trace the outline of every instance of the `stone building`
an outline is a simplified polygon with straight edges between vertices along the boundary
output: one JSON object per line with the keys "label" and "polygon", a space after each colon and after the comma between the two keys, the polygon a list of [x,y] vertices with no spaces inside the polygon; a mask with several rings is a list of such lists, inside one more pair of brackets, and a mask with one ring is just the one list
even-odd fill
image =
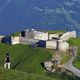
{"label": "stone building", "polygon": [[[69,48],[69,43],[66,41],[70,38],[76,38],[76,31],[70,31],[72,32],[67,32],[63,34],[59,37],[57,34],[56,36],[52,35],[54,36],[52,40],[50,40],[46,41],[46,48],[59,50],[62,51],[66,52]],[[55,37],[56,37],[56,38],[55,39]]]}
{"label": "stone building", "polygon": [[54,41],[46,41],[46,48],[51,49],[59,50],[62,51],[66,52],[69,48],[69,44],[65,41],[65,42],[57,40],[52,40]]}
{"label": "stone building", "polygon": [[2,41],[5,36],[0,36],[0,42],[2,42]]}
{"label": "stone building", "polygon": [[32,44],[38,42],[40,40],[48,40],[48,33],[35,30],[36,29],[26,29],[28,30],[21,31],[20,36],[20,43],[24,43],[22,44],[26,43],[24,44],[28,43],[26,44]]}
{"label": "stone building", "polygon": [[36,44],[37,43],[39,47],[42,46],[40,47],[44,46],[46,48],[50,49],[54,49],[62,51],[64,51],[64,52],[68,50],[69,49],[69,45],[67,41],[69,38],[76,38],[76,32],[75,31],[67,32],[61,35],[61,36],[58,34],[53,34],[49,35],[48,32],[43,32],[32,29],[27,29],[29,30],[25,30],[20,32],[20,36],[15,37],[11,37],[11,44],[20,44],[18,43],[23,44]]}

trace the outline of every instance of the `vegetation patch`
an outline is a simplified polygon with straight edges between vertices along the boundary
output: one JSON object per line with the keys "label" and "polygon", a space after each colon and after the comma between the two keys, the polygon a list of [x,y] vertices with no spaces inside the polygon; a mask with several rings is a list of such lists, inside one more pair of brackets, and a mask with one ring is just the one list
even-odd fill
{"label": "vegetation patch", "polygon": [[78,46],[78,52],[76,57],[73,63],[74,66],[80,69],[80,38],[71,38],[73,39],[69,39],[68,41],[71,46]]}
{"label": "vegetation patch", "polygon": [[48,33],[51,34],[62,34],[66,32],[63,30],[57,30],[59,31],[55,30],[49,30]]}
{"label": "vegetation patch", "polygon": [[69,44],[73,46],[78,46],[79,48],[80,44],[80,38],[72,38],[68,40]]}
{"label": "vegetation patch", "polygon": [[80,49],[79,47],[77,55],[73,63],[73,65],[79,69],[80,69]]}
{"label": "vegetation patch", "polygon": [[12,33],[10,36],[16,37],[20,35],[20,32],[14,32],[16,33]]}

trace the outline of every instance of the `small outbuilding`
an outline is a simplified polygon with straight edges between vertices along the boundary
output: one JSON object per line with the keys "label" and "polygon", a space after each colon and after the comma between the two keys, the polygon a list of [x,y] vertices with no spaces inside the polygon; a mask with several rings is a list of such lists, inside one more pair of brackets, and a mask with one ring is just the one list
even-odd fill
{"label": "small outbuilding", "polygon": [[[56,35],[51,35],[50,39],[51,39],[53,40],[50,40],[46,41],[46,48],[60,50],[60,51],[64,51],[64,52],[68,50],[69,48],[69,43],[66,41],[70,38],[76,38],[76,31],[69,31],[71,32],[67,32],[61,35],[62,36]],[[56,38],[55,39],[55,37],[56,37]],[[53,38],[54,39],[52,39],[52,38]]]}
{"label": "small outbuilding", "polygon": [[51,49],[53,49],[63,51],[65,52],[66,51],[69,49],[69,44],[66,42],[61,41],[57,40],[52,40],[54,41],[46,41],[46,48]]}

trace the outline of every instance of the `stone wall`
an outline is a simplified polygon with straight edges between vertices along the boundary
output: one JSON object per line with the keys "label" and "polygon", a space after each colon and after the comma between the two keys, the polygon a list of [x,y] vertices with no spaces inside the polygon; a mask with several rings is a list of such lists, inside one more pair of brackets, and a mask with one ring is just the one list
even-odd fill
{"label": "stone wall", "polygon": [[46,41],[46,48],[50,49],[54,49],[59,50],[65,52],[69,49],[69,44],[65,41],[66,42],[54,40],[52,41]]}
{"label": "stone wall", "polygon": [[11,44],[19,44],[20,42],[20,41],[19,37],[12,37],[11,35]]}
{"label": "stone wall", "polygon": [[2,42],[2,39],[6,36],[0,36],[0,42]]}
{"label": "stone wall", "polygon": [[51,40],[55,38],[59,38],[59,34],[49,34],[49,39]]}
{"label": "stone wall", "polygon": [[46,41],[46,48],[51,49],[57,49],[57,40],[52,40],[54,41]]}
{"label": "stone wall", "polygon": [[67,32],[63,34],[60,38],[60,40],[66,41],[67,40],[70,38],[76,38],[76,31],[70,31],[72,32]]}
{"label": "stone wall", "polygon": [[68,42],[65,42],[59,41],[58,48],[59,50],[65,52],[69,49],[69,45]]}
{"label": "stone wall", "polygon": [[41,40],[48,40],[48,33],[38,33],[34,34],[34,39]]}
{"label": "stone wall", "polygon": [[24,37],[20,37],[20,44],[33,44],[37,42],[39,41],[37,40]]}
{"label": "stone wall", "polygon": [[76,31],[71,31],[71,38],[76,38],[76,35],[77,37]]}

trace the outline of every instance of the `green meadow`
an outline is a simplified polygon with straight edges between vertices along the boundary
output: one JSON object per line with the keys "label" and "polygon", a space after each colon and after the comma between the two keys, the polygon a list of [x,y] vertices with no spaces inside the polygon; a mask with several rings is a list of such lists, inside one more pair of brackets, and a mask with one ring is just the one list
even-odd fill
{"label": "green meadow", "polygon": [[[50,50],[42,48],[32,48],[31,46],[27,45],[20,44],[14,45],[7,44],[1,43],[0,44],[0,80],[74,80],[72,79],[78,80],[75,76],[67,74],[69,73],[67,72],[62,72],[59,70],[58,70],[53,73],[45,72],[43,67],[42,64],[43,62],[51,59],[53,55],[57,53],[56,52],[55,50]],[[11,61],[11,70],[5,69],[4,69],[3,65],[4,67],[4,61],[5,55],[8,51],[10,53]],[[62,63],[65,63],[68,59],[68,58],[65,53],[62,53],[66,55],[62,55],[63,57],[63,59]],[[75,66],[78,62],[80,61],[75,61]]]}

